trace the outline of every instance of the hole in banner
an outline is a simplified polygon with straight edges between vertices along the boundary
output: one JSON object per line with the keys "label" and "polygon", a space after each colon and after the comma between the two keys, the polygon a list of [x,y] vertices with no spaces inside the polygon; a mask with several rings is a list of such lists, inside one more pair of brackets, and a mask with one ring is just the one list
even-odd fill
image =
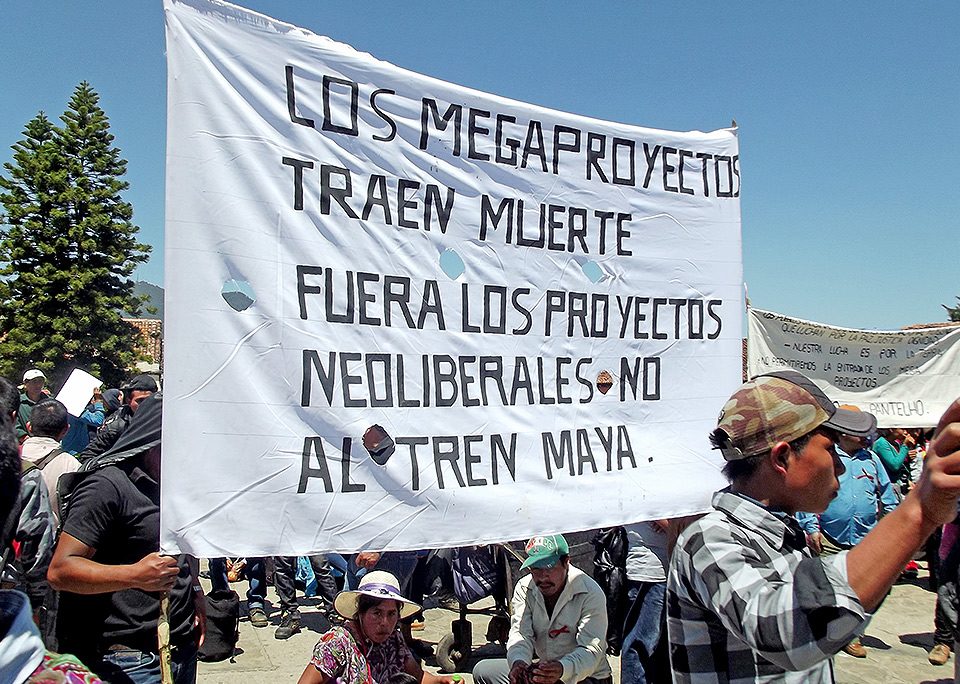
{"label": "hole in banner", "polygon": [[458,279],[465,272],[465,265],[458,253],[451,249],[447,249],[440,255],[440,265],[445,274],[452,280]]}
{"label": "hole in banner", "polygon": [[598,375],[596,383],[596,387],[602,394],[606,394],[613,386],[613,379],[611,374],[607,371],[603,369]]}
{"label": "hole in banner", "polygon": [[252,288],[247,281],[232,279],[225,281],[221,293],[223,299],[227,302],[230,307],[239,312],[247,309],[256,301],[256,297]]}
{"label": "hole in banner", "polygon": [[596,283],[603,279],[604,275],[602,270],[596,262],[590,260],[581,265],[582,270],[586,276],[591,282]]}
{"label": "hole in banner", "polygon": [[385,465],[395,451],[395,444],[391,436],[380,425],[374,424],[365,430],[362,440],[363,445],[374,462],[381,466]]}

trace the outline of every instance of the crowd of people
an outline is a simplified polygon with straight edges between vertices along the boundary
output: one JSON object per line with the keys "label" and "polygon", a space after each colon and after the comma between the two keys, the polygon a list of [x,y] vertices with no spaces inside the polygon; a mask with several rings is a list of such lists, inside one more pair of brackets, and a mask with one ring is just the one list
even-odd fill
{"label": "crowd of people", "polygon": [[[834,654],[868,655],[858,638],[896,580],[916,570],[912,558],[924,545],[937,583],[936,641],[929,662],[945,664],[957,639],[960,469],[960,401],[954,403],[933,431],[879,430],[873,415],[833,404],[811,380],[790,370],[748,380],[726,403],[708,442],[722,454],[728,487],[714,495],[709,513],[691,518],[637,522],[597,538],[609,564],[599,581],[572,563],[568,541],[560,534],[537,536],[526,542],[520,577],[512,591],[505,658],[480,660],[471,671],[477,684],[612,684],[611,654],[619,653],[621,684],[656,682],[830,682]],[[207,624],[209,598],[201,585],[199,560],[159,554],[162,393],[151,376],[138,375],[120,388],[96,392],[77,418],[46,393],[44,373],[31,368],[19,389],[0,377],[0,536],[3,588],[0,592],[0,682],[159,682],[166,661],[176,684],[194,683]],[[281,602],[276,638],[285,640],[301,629],[296,582],[302,569],[311,577],[330,625],[304,660],[301,684],[453,684],[457,677],[424,671],[422,643],[411,636],[422,616],[425,589],[417,577],[433,553],[367,551],[346,558],[336,555],[243,559],[248,617],[254,628],[268,626],[266,587],[271,578]],[[209,559],[210,596],[226,593],[237,568],[227,559]]]}

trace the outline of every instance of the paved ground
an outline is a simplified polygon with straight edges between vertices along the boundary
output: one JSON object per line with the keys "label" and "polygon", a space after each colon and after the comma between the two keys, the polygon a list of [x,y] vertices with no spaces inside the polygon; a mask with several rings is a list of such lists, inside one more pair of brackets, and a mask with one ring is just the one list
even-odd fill
{"label": "paved ground", "polygon": [[[931,666],[926,659],[927,650],[932,646],[932,621],[935,597],[927,588],[926,575],[921,571],[921,578],[914,583],[898,584],[871,623],[863,641],[870,651],[867,659],[856,659],[841,653],[835,661],[837,681],[841,684],[878,683],[901,684],[945,684],[953,682],[953,661],[943,667]],[[278,611],[270,611],[273,624],[270,628],[254,629],[244,617],[240,626],[241,634],[237,653],[232,661],[200,664],[198,682],[202,684],[229,684],[263,682],[295,682],[309,659],[318,635],[328,628],[325,618],[317,611],[316,599],[307,599],[302,603],[303,631],[285,642],[273,638],[274,627],[279,617]],[[425,630],[414,634],[433,646],[449,631],[454,613],[438,608],[426,610]],[[474,643],[482,654],[497,655],[497,646],[483,646],[487,617],[472,618]],[[428,670],[437,671],[436,661],[432,658],[427,660]],[[615,682],[619,684],[618,664],[614,664]],[[238,584],[233,587],[243,592],[246,588]],[[276,607],[276,596],[271,593],[270,598]],[[476,657],[464,669],[468,672]],[[472,684],[472,678],[466,676],[467,684]]]}

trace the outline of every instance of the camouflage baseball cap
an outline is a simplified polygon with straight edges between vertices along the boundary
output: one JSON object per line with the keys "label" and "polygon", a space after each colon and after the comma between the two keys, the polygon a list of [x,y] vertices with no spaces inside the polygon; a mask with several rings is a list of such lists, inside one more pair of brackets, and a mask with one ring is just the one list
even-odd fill
{"label": "camouflage baseball cap", "polygon": [[723,457],[729,461],[755,456],[769,451],[779,442],[790,442],[800,438],[822,425],[850,435],[867,436],[875,425],[873,415],[837,408],[812,380],[794,371],[778,371],[757,377],[743,384],[725,404],[720,415],[718,426],[729,437],[729,441],[719,447]]}

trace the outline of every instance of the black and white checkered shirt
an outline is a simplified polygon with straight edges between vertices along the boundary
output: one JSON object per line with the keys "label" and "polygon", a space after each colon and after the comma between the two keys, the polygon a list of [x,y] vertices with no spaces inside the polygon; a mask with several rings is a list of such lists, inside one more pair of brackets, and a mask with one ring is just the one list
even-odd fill
{"label": "black and white checkered shirt", "polygon": [[793,518],[776,516],[756,503],[727,491],[714,494],[712,511],[683,531],[671,560],[667,593],[668,629],[674,682],[711,683],[783,682],[788,684],[833,682],[832,658],[869,618],[847,580],[846,553],[821,558],[809,556],[802,530]]}

